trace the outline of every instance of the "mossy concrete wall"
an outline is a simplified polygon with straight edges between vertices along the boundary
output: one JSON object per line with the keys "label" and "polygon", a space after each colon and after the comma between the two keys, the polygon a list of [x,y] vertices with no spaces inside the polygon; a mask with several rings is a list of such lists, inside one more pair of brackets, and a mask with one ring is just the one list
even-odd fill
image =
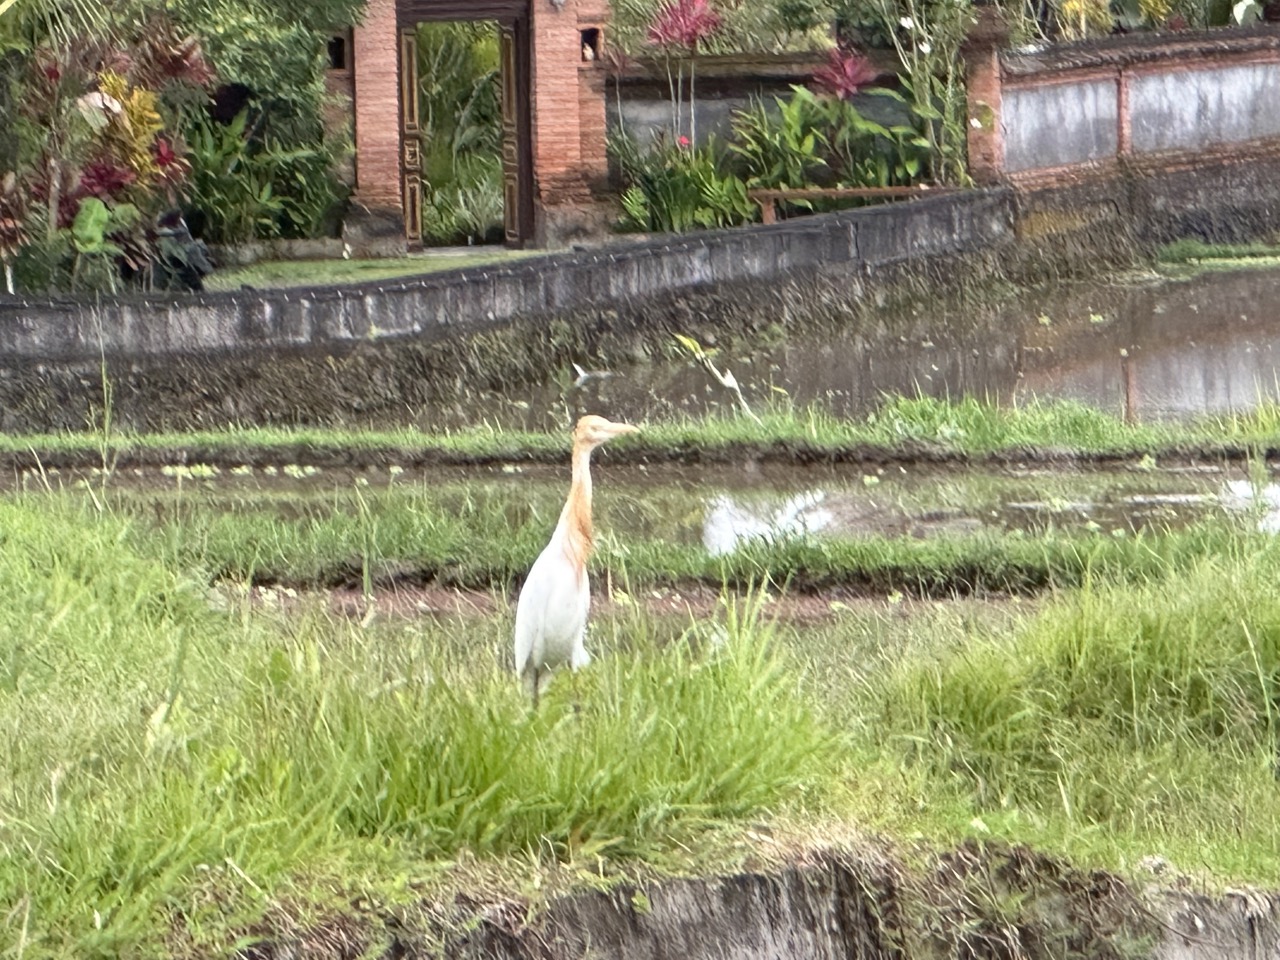
{"label": "mossy concrete wall", "polygon": [[1280,908],[1275,897],[1235,893],[1212,899],[1155,884],[1142,891],[1103,871],[1078,871],[1024,848],[986,847],[972,842],[938,855],[931,863],[910,869],[892,853],[869,842],[857,851],[798,851],[782,862],[731,875],[616,885],[613,889],[562,895],[537,904],[498,895],[461,897],[389,918],[345,919],[302,931],[295,922],[275,940],[267,930],[252,954],[261,960],[363,956],[505,960],[574,960],[585,957],[637,960],[680,958],[823,960],[949,960],[956,957],[1043,960],[1247,960],[1276,956],[1280,943]]}
{"label": "mossy concrete wall", "polygon": [[433,423],[434,412],[462,394],[541,380],[571,362],[623,364],[669,347],[671,334],[787,328],[817,315],[828,325],[876,309],[905,284],[935,295],[996,275],[1017,280],[1122,267],[1152,243],[1188,235],[1220,241],[1264,234],[1280,225],[1280,154],[1264,151],[1166,158],[1160,165],[1130,164],[1120,176],[1015,190],[1004,186],[789,221],[778,225],[693,234],[539,257],[499,268],[479,268],[352,286],[87,301],[0,299],[0,428],[10,432],[77,429],[101,422],[108,387],[114,424],[141,430],[248,424]]}

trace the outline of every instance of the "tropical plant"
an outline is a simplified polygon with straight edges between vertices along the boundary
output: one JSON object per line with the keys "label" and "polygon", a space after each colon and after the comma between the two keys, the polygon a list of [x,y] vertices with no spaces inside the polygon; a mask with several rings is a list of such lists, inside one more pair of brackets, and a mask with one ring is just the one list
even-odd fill
{"label": "tropical plant", "polygon": [[[914,183],[928,167],[930,158],[930,143],[914,127],[906,124],[885,125],[867,118],[848,100],[828,98],[824,102],[830,149],[830,163],[841,185],[874,187],[908,185]],[[882,88],[870,92],[905,103],[905,98],[895,91]]]}
{"label": "tropical plant", "polygon": [[727,168],[723,152],[714,141],[697,147],[687,143],[672,144],[662,138],[648,151],[641,150],[629,136],[619,135],[611,141],[610,147],[627,185],[621,199],[624,211],[623,229],[662,232],[683,232],[691,229],[728,227],[751,221],[756,216],[756,207],[748,197],[746,183]]}
{"label": "tropical plant", "polygon": [[495,237],[503,224],[503,192],[500,154],[502,138],[499,59],[496,29],[485,23],[425,23],[418,26],[419,105],[423,145],[423,233],[425,238],[439,244],[484,242]]}
{"label": "tropical plant", "polygon": [[7,234],[22,237],[24,249],[6,255],[6,266],[28,288],[115,289],[123,275],[149,276],[149,264],[158,256],[151,228],[156,216],[176,203],[189,171],[180,140],[173,135],[161,101],[170,90],[198,91],[213,78],[196,41],[182,36],[169,18],[157,15],[135,25],[132,40],[117,32],[106,38],[82,36],[57,45],[45,43],[24,54],[10,54],[23,65],[7,90],[13,142],[7,162],[13,165],[5,179]]}
{"label": "tropical plant", "polygon": [[[709,5],[708,0],[669,0],[656,12],[647,32],[647,41],[662,51],[672,103],[672,136],[679,137],[683,135],[681,120],[684,79],[683,75],[684,55],[689,57],[689,70],[688,136],[691,142],[697,144],[696,117],[696,68],[699,49],[721,29],[723,21],[719,13]],[[673,59],[678,70],[672,74]]]}
{"label": "tropical plant", "polygon": [[820,92],[842,100],[847,100],[872,83],[878,78],[879,72],[867,58],[850,49],[837,47],[829,51],[826,63],[814,72],[813,79]]}
{"label": "tropical plant", "polygon": [[813,93],[800,86],[793,86],[791,98],[774,97],[774,110],[758,98],[746,109],[735,113],[733,120],[733,140],[729,148],[738,158],[748,186],[755,188],[798,188],[817,183],[820,172],[825,173],[828,165],[822,154],[827,146],[826,115],[822,105]]}
{"label": "tropical plant", "polygon": [[[713,10],[721,19],[721,24],[714,34],[700,42],[700,54],[722,54],[748,51],[757,52],[778,52],[786,50],[809,49],[824,43],[829,17],[827,0],[760,0],[756,3],[737,0],[713,0]],[[635,57],[652,49],[647,36],[656,15],[671,0],[611,0],[611,42]]]}
{"label": "tropical plant", "polygon": [[192,175],[187,205],[197,232],[209,242],[225,244],[242,243],[257,239],[312,237],[330,232],[335,212],[347,193],[333,173],[334,158],[321,147],[287,147],[271,139],[263,141],[255,135],[256,126],[263,122],[260,113],[250,122],[251,112],[246,108],[225,126],[205,114],[189,122],[188,133]]}
{"label": "tropical plant", "polygon": [[937,2],[929,4],[919,0],[878,0],[880,12],[902,67],[899,79],[912,115],[915,131],[928,142],[929,156],[927,175],[932,181],[964,185],[969,182],[967,166],[967,106],[959,51],[969,24],[969,5],[961,2]]}
{"label": "tropical plant", "polygon": [[455,178],[441,187],[429,187],[424,197],[423,214],[423,232],[428,239],[440,244],[461,243],[471,244],[491,242],[501,239],[504,221],[504,194],[500,158],[476,156],[461,162],[455,169]]}
{"label": "tropical plant", "polygon": [[270,238],[279,235],[279,218],[284,209],[283,199],[275,194],[269,170],[256,160],[251,148],[248,110],[243,110],[229,124],[221,125],[206,115],[189,125],[187,134],[192,166],[191,188],[188,201],[197,233],[212,243],[242,243],[257,238]]}

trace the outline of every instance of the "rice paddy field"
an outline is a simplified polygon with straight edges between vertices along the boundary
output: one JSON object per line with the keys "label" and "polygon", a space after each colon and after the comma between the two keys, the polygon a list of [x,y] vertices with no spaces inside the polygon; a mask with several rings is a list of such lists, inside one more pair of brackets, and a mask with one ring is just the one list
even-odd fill
{"label": "rice paddy field", "polygon": [[592,666],[558,679],[535,711],[509,669],[514,595],[554,524],[567,486],[566,436],[488,429],[443,434],[239,431],[198,436],[8,438],[0,525],[0,946],[16,958],[228,956],[336,916],[389,917],[431,943],[431,907],[469,889],[521,898],[533,912],[553,894],[637,878],[735,870],[769,843],[794,849],[871,835],[910,854],[969,841],[1020,843],[1075,866],[1133,876],[1154,857],[1206,889],[1279,883],[1280,563],[1271,450],[1280,449],[1280,414],[1272,407],[1184,424],[1137,424],[1069,402],[996,407],[975,401],[893,400],[863,419],[778,409],[756,420],[731,414],[654,423],[597,456]]}

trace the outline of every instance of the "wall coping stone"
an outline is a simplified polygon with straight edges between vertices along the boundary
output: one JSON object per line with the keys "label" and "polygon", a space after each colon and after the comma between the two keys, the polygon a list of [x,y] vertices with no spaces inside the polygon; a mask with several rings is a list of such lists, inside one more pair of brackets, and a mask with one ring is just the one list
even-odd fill
{"label": "wall coping stone", "polygon": [[40,299],[0,296],[0,361],[56,359],[81,362],[106,355],[136,358],[215,351],[323,348],[398,337],[431,337],[446,332],[475,331],[514,320],[609,308],[648,298],[736,282],[767,280],[797,269],[850,265],[863,270],[1013,241],[1013,190],[997,187],[800,218],[776,224],[621,242],[600,248],[554,253],[500,265],[473,266],[361,283],[184,294],[173,293],[96,298],[69,296]]}
{"label": "wall coping stone", "polygon": [[1040,49],[1024,48],[1007,49],[1000,52],[1001,71],[1008,77],[1030,77],[1036,74],[1111,66],[1122,66],[1168,60],[1173,57],[1189,59],[1244,55],[1270,51],[1280,52],[1280,25],[1262,24],[1256,26],[1215,28],[1174,33],[1162,32],[1129,34],[1070,43],[1060,43]]}

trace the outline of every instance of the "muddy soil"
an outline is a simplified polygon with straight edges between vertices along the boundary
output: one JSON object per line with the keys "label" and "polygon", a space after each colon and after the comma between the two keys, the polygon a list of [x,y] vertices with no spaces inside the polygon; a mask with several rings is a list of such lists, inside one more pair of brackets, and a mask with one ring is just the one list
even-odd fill
{"label": "muddy soil", "polygon": [[1157,856],[1142,868],[1150,883],[1131,883],[1103,871],[1081,871],[1028,849],[973,840],[941,852],[909,855],[873,839],[827,846],[789,844],[764,832],[748,832],[743,866],[738,872],[702,878],[598,881],[593,891],[549,881],[553,893],[529,898],[479,886],[387,916],[359,909],[302,924],[277,905],[244,939],[254,944],[239,955],[256,960],[331,960],[352,957],[512,960],[577,960],[588,955],[623,960],[672,960],[676,958],[828,960],[839,957],[878,960],[1249,960],[1276,956],[1280,945],[1280,898],[1241,890],[1214,897],[1193,892]]}
{"label": "muddy soil", "polygon": [[[422,617],[450,620],[492,616],[504,611],[514,611],[514,598],[492,591],[465,590],[429,585],[395,584],[374,589],[367,597],[359,588],[345,587],[322,591],[293,591],[288,595],[273,587],[254,587],[255,602],[267,604],[322,601],[332,613],[361,621],[371,615],[404,621]],[[895,595],[893,599],[846,587],[836,587],[815,595],[792,591],[770,596],[765,603],[765,617],[803,627],[835,621],[854,612],[864,611],[908,619],[920,613],[927,606],[952,602],[944,599],[925,600]],[[638,606],[650,616],[702,620],[713,618],[722,612],[721,591],[708,586],[686,584],[671,588],[647,591],[638,596],[617,599],[605,588],[594,591],[592,599],[593,617],[611,617]],[[979,600],[964,601],[1002,607],[1016,602],[1021,609],[1027,603],[1026,599],[988,595]]]}

